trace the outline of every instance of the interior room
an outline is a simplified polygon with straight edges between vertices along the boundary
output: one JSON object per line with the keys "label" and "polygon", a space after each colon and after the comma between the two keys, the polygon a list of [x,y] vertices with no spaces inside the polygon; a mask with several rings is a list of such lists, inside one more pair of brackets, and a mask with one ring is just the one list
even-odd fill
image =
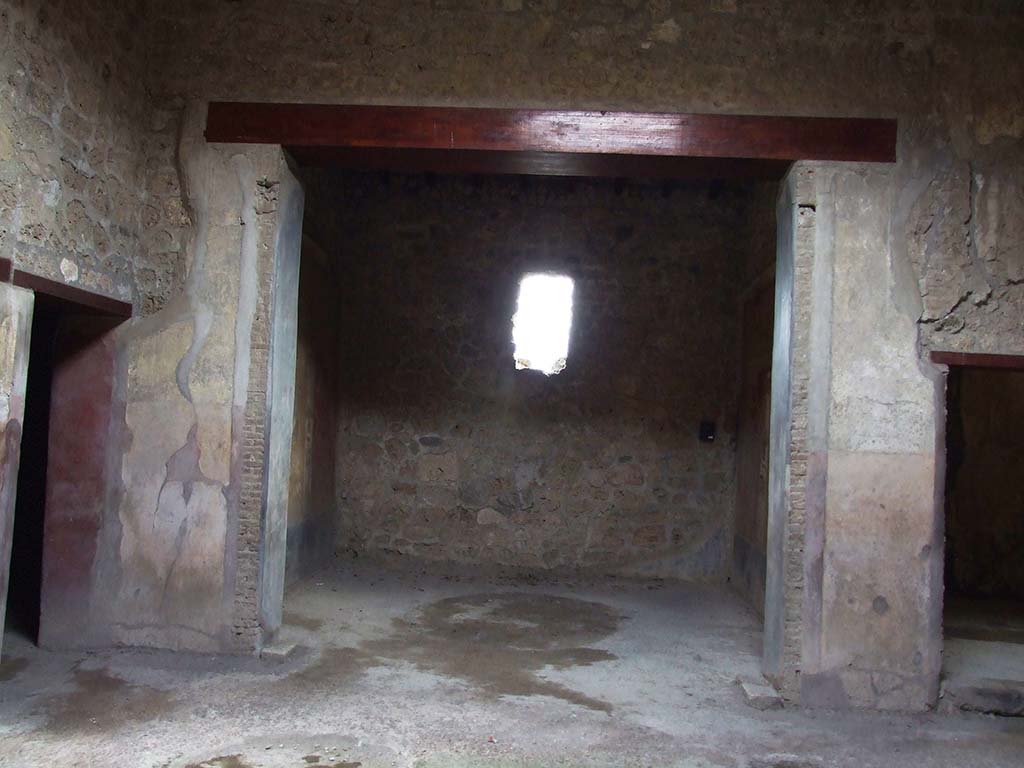
{"label": "interior room", "polygon": [[[944,664],[945,684],[949,695],[983,694],[987,688],[996,697],[1002,684],[1008,684],[1003,698],[1014,699],[1013,691],[1024,679],[1024,563],[1018,554],[1024,541],[1024,494],[1020,482],[1024,466],[1024,371],[951,365],[947,390],[948,411],[945,510],[945,567]],[[1003,706],[1013,709],[1012,701]]]}
{"label": "interior room", "polygon": [[1019,766],[1024,748],[1020,455],[1024,319],[1024,100],[1024,4],[1017,0],[959,2],[570,0],[187,0],[0,0],[0,765],[174,768],[465,768],[480,766],[778,768]]}
{"label": "interior room", "polygon": [[[647,623],[667,649],[688,626],[739,637],[732,669],[724,656],[723,691],[732,686],[737,673],[756,674],[759,662],[767,519],[767,461],[775,254],[775,181],[661,180],[349,171],[315,168],[304,171],[305,211],[300,279],[295,403],[288,515],[287,580],[281,643],[352,645],[349,633],[376,632],[377,611],[415,599],[423,577],[461,585],[430,609],[444,613],[445,632],[477,634],[483,621],[497,634],[486,646],[498,666],[510,632],[566,633],[564,613],[582,612],[574,621],[602,623],[610,593],[617,613]],[[552,614],[541,608],[552,598],[566,603]],[[652,605],[650,590],[666,595]],[[410,633],[412,647],[425,635]]]}

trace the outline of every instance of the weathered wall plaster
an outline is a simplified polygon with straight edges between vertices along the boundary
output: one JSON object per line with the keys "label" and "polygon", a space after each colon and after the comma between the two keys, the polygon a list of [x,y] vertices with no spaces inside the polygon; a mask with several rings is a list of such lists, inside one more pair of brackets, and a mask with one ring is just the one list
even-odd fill
{"label": "weathered wall plaster", "polygon": [[24,413],[33,302],[33,293],[0,283],[0,654],[2,654],[2,641],[9,576],[22,427]]}
{"label": "weathered wall plaster", "polygon": [[[788,627],[791,609],[799,618],[792,632],[784,631],[781,650],[785,690],[807,704],[835,707],[858,706],[898,709],[921,708],[935,701],[939,673],[941,596],[941,517],[936,515],[939,475],[936,462],[941,378],[935,368],[919,360],[915,317],[901,299],[890,225],[896,171],[884,166],[801,163],[791,171],[787,206],[797,218],[805,211],[809,239],[792,247],[797,285],[802,271],[809,276],[805,301],[793,303],[810,311],[808,316],[796,315],[793,339],[788,500],[771,514],[785,516],[785,526],[804,515],[802,547],[788,546],[782,609]],[[807,457],[803,472],[796,471],[800,448]],[[801,425],[797,405],[807,412]],[[797,554],[800,571],[793,567],[792,555]],[[803,385],[795,372],[806,370]]]}
{"label": "weathered wall plaster", "polygon": [[805,510],[804,479],[807,471],[806,414],[809,309],[809,264],[813,263],[814,208],[798,204],[807,175],[792,170],[782,184],[777,203],[777,240],[769,434],[768,521],[766,536],[766,561],[764,615],[763,666],[765,674],[791,699],[797,697],[796,672],[801,666],[800,642]]}
{"label": "weathered wall plaster", "polygon": [[113,620],[114,639],[119,642],[193,649],[252,648],[260,643],[259,596],[260,529],[266,496],[265,459],[269,384],[270,328],[274,267],[279,245],[278,187],[290,174],[280,149],[269,147],[214,148],[201,138],[204,109],[198,104],[187,119],[179,154],[185,169],[184,184],[196,228],[188,250],[189,273],[184,294],[158,313],[136,323],[124,333],[123,352],[127,373],[123,392],[126,448],[119,469],[123,490],[116,503],[117,588]]}
{"label": "weathered wall plaster", "polygon": [[[237,6],[210,2],[194,4],[188,16],[168,7],[155,9],[148,76],[155,93],[219,98],[770,113],[893,116],[900,120],[899,158],[892,181],[888,275],[883,289],[901,313],[917,322],[918,330],[887,339],[902,355],[930,348],[1009,352],[1024,350],[1020,229],[1024,164],[1024,103],[1005,95],[1024,91],[1024,64],[1018,52],[1024,21],[1021,5],[1000,0],[959,3],[873,5],[847,0],[823,7],[809,1],[720,4],[708,10],[683,9],[671,3],[574,4],[543,1],[518,4],[384,3],[327,11],[317,3],[295,2],[283,16],[270,1]],[[828,370],[818,370],[811,381],[810,360],[828,366],[832,321],[813,330],[816,348],[826,345],[824,357],[807,357],[812,330],[806,315],[785,332],[809,335],[796,348],[792,385],[795,398],[780,411],[787,429],[773,444],[787,453],[786,472],[772,479],[773,494],[781,493],[792,481],[795,507],[774,532],[782,560],[769,553],[768,602],[780,609],[766,628],[766,658],[798,670],[803,647],[814,654],[822,620],[820,601],[803,601],[805,532],[810,576],[826,562],[824,497],[817,490],[805,504],[801,488],[825,489],[828,472]],[[889,429],[857,431],[856,417],[877,418],[867,399],[846,400],[836,417],[848,424],[851,442],[870,451],[884,442]],[[798,313],[815,280],[828,283],[831,268],[812,273],[813,259],[790,296]],[[276,67],[255,74],[243,55],[255,42]],[[815,227],[813,207],[792,209],[812,238],[828,227]],[[890,397],[905,422],[917,417]],[[181,39],[193,40],[191,55],[181,55]],[[809,416],[807,398],[817,402]]]}
{"label": "weathered wall plaster", "polygon": [[[593,181],[320,174],[310,182],[311,229],[321,231],[332,216],[334,233],[319,240],[332,246],[340,273],[336,303],[341,309],[338,483],[342,544],[358,551],[396,552],[424,558],[545,568],[588,567],[604,571],[706,579],[724,578],[731,544],[739,340],[737,283],[749,222],[773,216],[767,197],[743,187],[710,189],[705,185],[627,184]],[[530,271],[562,271],[575,278],[574,317],[567,368],[553,377],[514,368],[510,331],[520,277]],[[718,423],[714,444],[697,440],[702,419]]]}
{"label": "weathered wall plaster", "polygon": [[942,381],[935,369],[918,358],[916,316],[907,312],[895,286],[889,211],[893,210],[894,178],[889,169],[847,168],[832,171],[833,201],[819,197],[818,216],[834,215],[833,319],[825,553],[822,595],[822,672],[840,677],[850,704],[898,709],[914,708],[936,699],[940,658],[941,517],[936,515],[936,450]]}

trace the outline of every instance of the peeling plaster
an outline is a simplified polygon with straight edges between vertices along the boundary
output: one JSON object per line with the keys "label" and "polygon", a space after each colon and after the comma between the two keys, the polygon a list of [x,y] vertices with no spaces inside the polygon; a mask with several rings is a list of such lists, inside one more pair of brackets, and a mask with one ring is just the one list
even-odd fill
{"label": "peeling plaster", "polygon": [[157,497],[157,505],[159,506],[161,496],[168,483],[182,483],[184,500],[186,504],[190,501],[194,483],[204,483],[210,485],[218,485],[205,476],[200,467],[200,450],[196,441],[197,425],[193,424],[189,432],[186,443],[167,460],[166,467],[166,472],[163,484]]}
{"label": "peeling plaster", "polygon": [[213,310],[198,301],[200,283],[205,275],[206,253],[210,214],[209,167],[211,154],[202,138],[206,109],[191,102],[185,114],[177,158],[181,172],[183,192],[194,225],[189,250],[191,258],[186,285],[186,295],[194,303],[193,334],[192,345],[177,367],[176,378],[181,393],[189,402],[193,402],[189,379],[189,374],[209,335],[213,320]]}

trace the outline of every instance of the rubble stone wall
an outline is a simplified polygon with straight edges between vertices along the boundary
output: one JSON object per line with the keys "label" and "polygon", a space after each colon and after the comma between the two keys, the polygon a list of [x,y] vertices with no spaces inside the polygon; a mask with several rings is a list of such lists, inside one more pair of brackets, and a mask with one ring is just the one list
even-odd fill
{"label": "rubble stone wall", "polygon": [[[335,302],[340,312],[338,487],[341,545],[360,551],[393,552],[424,558],[542,568],[578,568],[702,579],[724,578],[732,537],[740,298],[736,288],[749,221],[774,218],[771,198],[744,187],[530,178],[474,178],[321,174],[307,184],[312,230],[324,231],[316,216],[336,216],[331,233],[321,237],[339,270]],[[575,279],[572,332],[566,369],[553,376],[515,368],[511,336],[519,279],[528,272],[560,272]],[[714,443],[697,439],[702,420],[716,422]]]}
{"label": "rubble stone wall", "polygon": [[1,0],[0,5],[0,258],[12,259],[16,268],[136,304],[137,312],[154,312],[183,287],[182,253],[191,222],[182,201],[174,159],[180,109],[151,111],[145,85],[144,4],[106,0],[50,2]]}

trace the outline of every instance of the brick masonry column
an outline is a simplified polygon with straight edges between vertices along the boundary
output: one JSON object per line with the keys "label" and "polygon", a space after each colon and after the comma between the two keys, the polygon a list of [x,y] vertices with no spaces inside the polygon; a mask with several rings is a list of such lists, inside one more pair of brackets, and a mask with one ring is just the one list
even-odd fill
{"label": "brick masonry column", "polygon": [[232,635],[238,649],[257,649],[275,634],[280,625],[286,550],[287,504],[294,398],[299,264],[304,193],[279,147],[274,149],[273,173],[251,178],[251,197],[243,208],[241,221],[247,229],[243,242],[243,260],[251,261],[253,284],[243,292],[239,310],[248,325],[248,348],[239,347],[238,366],[247,366],[245,397],[240,432],[233,434],[233,447],[238,448],[238,460],[231,476],[238,478],[236,552]]}
{"label": "brick masonry column", "polygon": [[942,380],[936,368],[920,358],[914,302],[900,293],[917,288],[900,281],[890,238],[895,198],[892,167],[886,165],[797,163],[787,180],[780,211],[794,236],[787,241],[793,267],[789,388],[788,455],[779,463],[782,487],[770,526],[776,559],[774,630],[766,626],[766,670],[780,680],[787,695],[809,706],[921,709],[933,704],[937,696],[941,642],[941,480],[936,461],[942,413]]}

